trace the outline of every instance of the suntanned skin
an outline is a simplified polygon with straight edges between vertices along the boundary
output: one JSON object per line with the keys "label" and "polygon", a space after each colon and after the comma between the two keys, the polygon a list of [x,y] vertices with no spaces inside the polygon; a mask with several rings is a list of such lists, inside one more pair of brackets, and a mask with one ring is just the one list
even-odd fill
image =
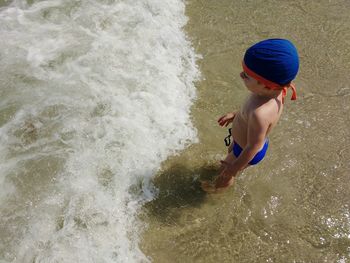
{"label": "suntanned skin", "polygon": [[221,167],[218,175],[213,183],[208,181],[202,181],[202,189],[209,193],[217,193],[223,191],[233,184],[234,177],[238,175],[240,171],[248,167],[250,162],[263,146],[268,135],[280,118],[283,110],[282,95],[282,90],[272,90],[267,88],[261,83],[243,71],[240,75],[246,87],[251,92],[242,107],[240,111],[230,112],[219,118],[218,122],[220,126],[225,127],[232,123],[232,138],[241,146],[243,150],[237,159],[232,153],[233,141],[229,147],[227,156],[224,161],[221,161]]}

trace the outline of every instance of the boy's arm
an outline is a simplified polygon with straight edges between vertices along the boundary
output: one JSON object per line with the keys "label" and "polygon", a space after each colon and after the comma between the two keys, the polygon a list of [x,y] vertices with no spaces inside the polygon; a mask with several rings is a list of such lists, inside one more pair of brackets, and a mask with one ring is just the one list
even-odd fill
{"label": "boy's arm", "polygon": [[234,118],[237,113],[237,111],[233,111],[235,112],[230,112],[220,117],[218,120],[219,125],[223,127],[225,126],[226,127],[232,122]]}
{"label": "boy's arm", "polygon": [[263,146],[265,142],[265,137],[269,126],[269,122],[258,112],[254,111],[249,117],[248,121],[248,125],[247,144],[246,146],[233,164],[224,163],[226,166],[220,175],[231,178],[231,177],[236,175],[239,171],[245,168]]}

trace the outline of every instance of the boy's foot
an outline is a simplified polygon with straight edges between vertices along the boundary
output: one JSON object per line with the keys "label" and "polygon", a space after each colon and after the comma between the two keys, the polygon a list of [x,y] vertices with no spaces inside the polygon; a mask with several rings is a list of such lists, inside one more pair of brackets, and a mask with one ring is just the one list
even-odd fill
{"label": "boy's foot", "polygon": [[216,187],[215,184],[209,181],[201,181],[201,186],[202,190],[203,190],[208,193],[220,193],[226,190],[230,185],[230,184],[226,186],[222,187]]}

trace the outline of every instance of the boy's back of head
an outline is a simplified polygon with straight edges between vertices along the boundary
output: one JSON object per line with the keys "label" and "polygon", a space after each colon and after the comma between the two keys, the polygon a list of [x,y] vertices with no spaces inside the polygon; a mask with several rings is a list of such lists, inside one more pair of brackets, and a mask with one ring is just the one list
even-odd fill
{"label": "boy's back of head", "polygon": [[297,49],[289,40],[283,39],[268,39],[257,43],[246,50],[242,64],[245,72],[265,85],[269,89],[281,89],[291,86],[293,89],[293,95],[292,99],[296,99],[296,95],[294,86],[290,85],[291,81],[296,77],[299,67],[299,59]]}

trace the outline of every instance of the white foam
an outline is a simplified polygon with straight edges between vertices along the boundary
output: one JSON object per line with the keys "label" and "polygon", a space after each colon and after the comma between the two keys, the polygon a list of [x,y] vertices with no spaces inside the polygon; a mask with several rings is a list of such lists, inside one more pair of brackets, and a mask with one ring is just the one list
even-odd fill
{"label": "white foam", "polygon": [[186,22],[184,12],[185,6],[183,0],[107,1],[63,1],[40,1],[30,5],[25,1],[16,1],[0,10],[0,37],[4,40],[0,44],[0,78],[3,82],[1,89],[3,99],[0,105],[1,114],[13,114],[2,121],[0,129],[0,202],[2,243],[0,241],[0,257],[7,261],[29,262],[141,262],[149,260],[138,248],[139,234],[143,227],[137,218],[140,207],[153,198],[156,191],[149,182],[164,159],[196,141],[196,131],[190,120],[190,107],[195,97],[194,81],[199,75],[195,62],[196,56],[182,29]]}

